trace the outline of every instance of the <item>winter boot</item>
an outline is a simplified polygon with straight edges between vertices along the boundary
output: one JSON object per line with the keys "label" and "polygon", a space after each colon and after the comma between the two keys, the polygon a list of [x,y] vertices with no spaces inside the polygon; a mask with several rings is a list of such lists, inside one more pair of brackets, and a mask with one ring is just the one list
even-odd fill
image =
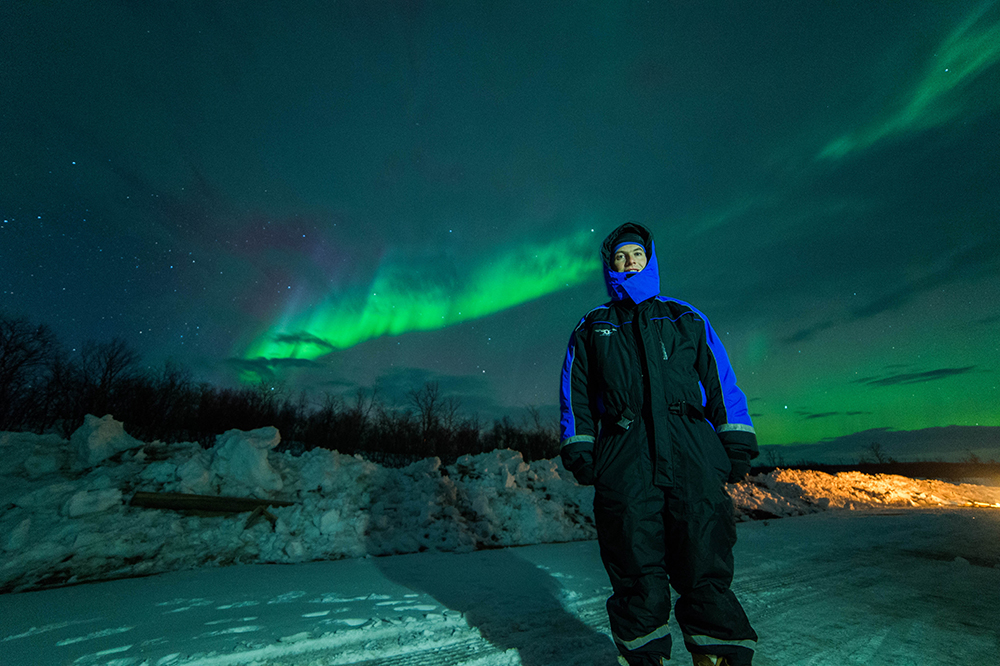
{"label": "winter boot", "polygon": [[[618,655],[617,659],[620,665],[621,666],[634,666],[622,655]],[[660,657],[657,666],[667,666],[667,659],[663,657]],[[651,661],[647,663],[652,663]],[[645,664],[646,662],[642,662]]]}
{"label": "winter boot", "polygon": [[719,656],[696,653],[692,653],[693,662],[694,666],[729,666],[729,662],[725,657]]}

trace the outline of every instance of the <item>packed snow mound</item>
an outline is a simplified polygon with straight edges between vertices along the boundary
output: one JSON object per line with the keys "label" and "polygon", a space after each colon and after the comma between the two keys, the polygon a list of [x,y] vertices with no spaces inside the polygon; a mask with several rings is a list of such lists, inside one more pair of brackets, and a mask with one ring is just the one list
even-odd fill
{"label": "packed snow mound", "polygon": [[84,466],[92,466],[120,452],[141,446],[142,443],[126,434],[122,423],[113,419],[110,414],[100,418],[87,414],[85,418],[84,424],[71,435],[70,442],[72,448],[76,451],[79,462]]}
{"label": "packed snow mound", "polygon": [[[5,509],[0,518],[0,591],[21,590],[50,584],[155,573],[211,565],[302,561],[409,553],[430,550],[461,552],[484,548],[594,539],[593,488],[579,486],[557,458],[527,463],[518,451],[502,450],[462,458],[445,467],[438,458],[428,458],[397,470],[330,450],[316,449],[297,455],[275,451],[281,435],[275,428],[225,432],[209,450],[196,443],[142,443],[127,436],[122,425],[109,417],[89,420],[69,441],[49,435],[0,432],[0,456],[6,462],[0,474],[0,500]],[[895,506],[1000,505],[1000,488],[851,473],[831,475],[818,472],[779,470],[729,487],[738,520],[797,515],[825,510]],[[263,517],[242,512],[217,515],[137,507],[129,503],[138,492],[250,497],[290,502],[291,506],[271,506]],[[82,467],[82,450],[95,462]]]}
{"label": "packed snow mound", "polygon": [[226,487],[220,489],[224,492],[238,495],[248,493],[256,495],[261,490],[267,493],[281,490],[283,486],[281,475],[269,464],[268,453],[280,443],[280,434],[275,427],[265,427],[246,432],[234,429],[217,437],[217,442],[213,450],[211,470],[218,478],[226,481]]}

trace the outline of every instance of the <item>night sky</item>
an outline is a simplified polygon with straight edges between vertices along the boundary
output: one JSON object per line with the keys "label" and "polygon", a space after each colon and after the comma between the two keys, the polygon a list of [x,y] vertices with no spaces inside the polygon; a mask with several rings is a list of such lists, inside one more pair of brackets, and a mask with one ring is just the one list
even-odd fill
{"label": "night sky", "polygon": [[172,358],[219,386],[262,380],[289,389],[350,394],[374,386],[390,402],[431,380],[484,420],[533,406],[555,413],[560,368],[570,332],[584,312],[607,300],[596,247],[610,230],[629,219],[648,225],[656,236],[663,291],[706,312],[728,349],[763,444],[814,442],[874,428],[907,430],[950,425],[1000,426],[1000,5],[994,2],[861,2],[832,3],[424,2],[4,2],[0,13],[0,311],[50,325],[69,348],[122,335],[154,367]]}

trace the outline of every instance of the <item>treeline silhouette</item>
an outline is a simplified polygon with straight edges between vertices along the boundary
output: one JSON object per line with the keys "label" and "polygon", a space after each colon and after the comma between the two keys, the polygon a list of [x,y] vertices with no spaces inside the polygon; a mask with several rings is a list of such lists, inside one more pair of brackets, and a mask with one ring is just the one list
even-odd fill
{"label": "treeline silhouette", "polygon": [[555,424],[545,424],[536,409],[529,408],[519,424],[506,416],[486,426],[476,417],[462,416],[458,399],[443,395],[435,382],[408,393],[408,405],[388,406],[374,390],[359,389],[352,397],[326,395],[318,402],[303,393],[294,396],[264,384],[229,389],[195,381],[190,370],[169,360],[159,369],[142,368],[140,355],[122,338],[84,343],[76,354],[69,354],[49,327],[0,313],[0,431],[55,432],[66,438],[84,422],[85,415],[110,415],[123,422],[130,435],[146,442],[196,441],[207,447],[225,430],[276,426],[282,434],[282,448],[298,452],[319,447],[362,456],[380,464],[395,466],[436,455],[447,465],[460,456],[507,448],[520,451],[527,461],[555,457],[560,449]]}

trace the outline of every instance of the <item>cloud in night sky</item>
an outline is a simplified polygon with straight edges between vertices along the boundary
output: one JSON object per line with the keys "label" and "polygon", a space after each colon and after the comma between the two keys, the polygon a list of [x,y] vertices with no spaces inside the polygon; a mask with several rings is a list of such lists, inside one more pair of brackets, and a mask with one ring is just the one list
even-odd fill
{"label": "cloud in night sky", "polygon": [[840,414],[839,412],[824,412],[826,413],[809,414],[804,417],[807,419],[816,419],[829,417],[836,416]]}
{"label": "cloud in night sky", "polygon": [[267,381],[274,382],[280,375],[282,371],[307,368],[322,368],[322,363],[307,359],[285,358],[268,358],[246,359],[228,358],[224,362],[238,371],[240,375],[256,381]]}
{"label": "cloud in night sky", "polygon": [[792,335],[781,340],[786,344],[792,344],[810,339],[818,333],[834,327],[836,323],[832,321],[825,321],[810,327],[798,330]]}
{"label": "cloud in night sky", "polygon": [[992,269],[998,262],[1000,255],[1000,242],[978,243],[971,247],[962,249],[947,258],[924,275],[914,279],[891,292],[866,305],[853,310],[853,314],[858,318],[872,317],[886,311],[898,308],[922,294],[959,279],[965,276]]}
{"label": "cloud in night sky", "polygon": [[850,411],[846,412],[832,411],[831,412],[815,413],[806,413],[798,412],[802,417],[807,420],[820,419],[838,416],[845,416],[849,417],[870,414],[870,412],[860,411]]}
{"label": "cloud in night sky", "polygon": [[379,395],[390,404],[403,405],[411,405],[411,393],[420,391],[427,385],[437,385],[440,397],[458,402],[466,413],[476,413],[482,411],[489,414],[496,413],[496,406],[490,398],[489,385],[477,376],[452,376],[416,368],[394,368],[383,374],[375,385]]}
{"label": "cloud in night sky", "polygon": [[976,366],[957,368],[943,368],[927,371],[912,373],[903,373],[880,378],[866,378],[854,381],[866,385],[883,387],[887,386],[917,384],[934,381],[968,373],[974,370]]}
{"label": "cloud in night sky", "polygon": [[274,341],[280,345],[288,345],[294,347],[304,345],[309,345],[327,349],[329,352],[336,348],[328,342],[308,333],[276,335]]}

